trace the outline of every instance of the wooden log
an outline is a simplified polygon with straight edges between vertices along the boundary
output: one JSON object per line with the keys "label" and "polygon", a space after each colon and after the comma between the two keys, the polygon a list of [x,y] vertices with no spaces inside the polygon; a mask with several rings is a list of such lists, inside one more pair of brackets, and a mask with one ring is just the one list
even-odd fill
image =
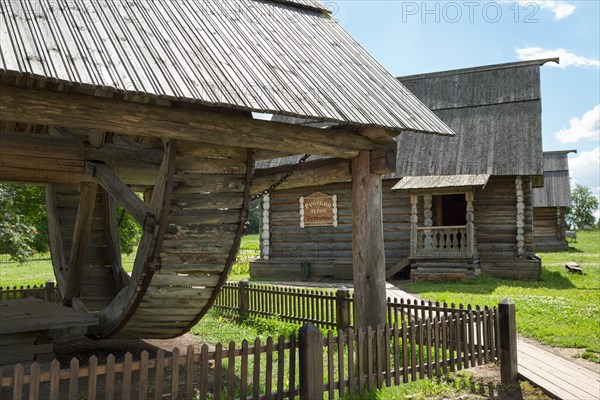
{"label": "wooden log", "polygon": [[74,297],[80,297],[80,290],[86,250],[87,244],[92,222],[92,217],[96,199],[97,187],[97,183],[81,183],[80,188],[81,195],[73,236],[73,240],[70,255],[68,281],[66,286],[64,300],[65,304],[70,305],[71,301]]}
{"label": "wooden log", "polygon": [[154,184],[162,156],[162,151],[158,149],[124,145],[106,144],[100,148],[95,148],[71,137],[57,137],[35,134],[26,134],[10,132],[0,132],[0,179],[5,181],[57,183],[77,184],[82,181],[91,180],[84,175],[85,161],[98,161],[107,164],[120,179],[127,183],[141,186]]}
{"label": "wooden log", "polygon": [[355,290],[355,326],[365,328],[369,326],[375,327],[386,323],[385,270],[385,258],[383,234],[381,176],[370,172],[370,153],[365,151],[352,161],[352,192],[353,234],[352,245],[354,286]]}
{"label": "wooden log", "polygon": [[44,125],[56,125],[75,128],[96,128],[100,125],[104,130],[132,135],[147,136],[185,140],[251,148],[261,148],[284,152],[295,149],[299,152],[346,158],[353,158],[363,149],[373,150],[379,148],[379,144],[357,133],[347,130],[328,130],[298,125],[252,119],[244,116],[230,115],[214,112],[193,110],[132,102],[86,95],[72,92],[55,92],[12,86],[3,86],[0,96],[0,119],[10,121],[24,121]]}
{"label": "wooden log", "polygon": [[132,191],[126,184],[119,180],[117,176],[106,166],[102,164],[91,162],[86,162],[86,174],[94,179],[116,200],[132,215],[145,231],[151,232],[156,224],[156,220],[150,212],[149,206]]}

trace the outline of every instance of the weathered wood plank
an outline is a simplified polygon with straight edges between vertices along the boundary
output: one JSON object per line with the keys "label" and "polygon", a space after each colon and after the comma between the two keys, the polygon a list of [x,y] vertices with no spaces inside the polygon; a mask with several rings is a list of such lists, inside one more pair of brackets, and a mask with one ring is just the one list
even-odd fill
{"label": "weathered wood plank", "polygon": [[75,297],[80,297],[81,291],[81,283],[86,252],[86,248],[89,236],[92,220],[93,212],[96,200],[97,183],[81,183],[80,188],[80,201],[73,236],[73,243],[71,247],[69,262],[68,278],[65,290],[64,300],[66,304],[70,304],[71,300]]}

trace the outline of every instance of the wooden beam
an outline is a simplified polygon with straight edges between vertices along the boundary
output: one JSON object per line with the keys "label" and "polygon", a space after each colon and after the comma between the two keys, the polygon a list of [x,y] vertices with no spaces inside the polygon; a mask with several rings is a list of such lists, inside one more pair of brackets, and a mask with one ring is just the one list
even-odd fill
{"label": "wooden beam", "polygon": [[[304,162],[285,182],[278,186],[276,190],[291,189],[291,188],[323,185],[331,183],[346,182],[351,180],[350,163],[347,159],[323,159]],[[278,167],[259,169],[255,171],[252,188],[252,193],[258,193],[266,189],[289,171],[294,165],[284,165]]]}
{"label": "wooden beam", "polygon": [[298,152],[345,158],[354,158],[360,150],[373,150],[379,148],[379,144],[360,134],[347,130],[331,130],[260,120],[255,120],[241,116],[205,112],[167,107],[92,96],[71,92],[61,92],[43,91],[13,86],[3,86],[0,92],[0,120],[13,121],[25,121],[45,125],[56,125],[75,128],[90,128],[119,133],[203,142],[229,146],[268,149],[286,153],[293,149]]}
{"label": "wooden beam", "polygon": [[70,306],[73,298],[80,296],[81,284],[85,259],[86,248],[90,232],[97,191],[97,183],[82,182],[80,186],[80,200],[74,229],[72,246],[70,255],[68,281],[66,286],[64,300],[65,304]]}
{"label": "wooden beam", "polygon": [[113,273],[113,278],[116,286],[120,291],[129,281],[129,277],[123,270],[117,219],[116,214],[116,206],[113,198],[106,190],[102,188],[102,200],[105,226],[104,227],[105,240],[107,244],[107,250]]}
{"label": "wooden beam", "polygon": [[154,185],[160,164],[162,160],[162,150],[158,149],[119,144],[105,144],[100,148],[95,148],[73,138],[42,135],[5,132],[0,132],[0,180],[19,182],[80,184],[79,182],[89,180],[85,175],[85,161],[100,161],[108,165],[115,174],[126,183],[142,186],[150,186]]}
{"label": "wooden beam", "polygon": [[156,223],[155,217],[151,214],[149,206],[142,200],[124,183],[118,179],[114,173],[105,165],[92,162],[86,162],[86,174],[94,179],[117,201],[132,215],[145,231],[152,232]]}
{"label": "wooden beam", "polygon": [[47,220],[48,222],[48,237],[52,262],[59,289],[64,297],[66,283],[66,260],[64,250],[56,197],[57,186],[53,184],[48,184],[45,191]]}
{"label": "wooden beam", "polygon": [[359,156],[352,160],[352,213],[353,217],[352,232],[353,260],[353,272],[355,299],[356,328],[376,327],[386,323],[385,257],[383,233],[382,186],[380,175],[370,172],[370,153],[364,150]]}

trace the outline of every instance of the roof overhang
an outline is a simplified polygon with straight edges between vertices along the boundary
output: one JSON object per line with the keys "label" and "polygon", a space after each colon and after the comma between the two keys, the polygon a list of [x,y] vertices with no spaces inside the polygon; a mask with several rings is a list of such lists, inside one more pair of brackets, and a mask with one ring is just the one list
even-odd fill
{"label": "roof overhang", "polygon": [[490,178],[490,174],[479,174],[475,175],[447,175],[425,176],[411,176],[403,177],[391,190],[418,190],[425,189],[430,190],[445,189],[468,188],[478,187],[480,188],[485,186]]}

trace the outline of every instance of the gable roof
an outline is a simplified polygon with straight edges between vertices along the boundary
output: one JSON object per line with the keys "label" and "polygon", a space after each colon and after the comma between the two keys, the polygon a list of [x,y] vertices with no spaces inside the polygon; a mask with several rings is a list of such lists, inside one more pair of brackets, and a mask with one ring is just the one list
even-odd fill
{"label": "gable roof", "polygon": [[21,0],[0,2],[0,74],[21,74],[65,84],[104,89],[112,91],[249,111],[278,114],[360,126],[376,126],[400,131],[405,129],[451,135],[452,131],[376,62],[325,10],[317,0],[191,0],[181,1],[159,0],[101,0],[90,2],[66,0]]}
{"label": "gable roof", "polygon": [[397,78],[457,133],[455,137],[428,137],[408,132],[398,135],[398,162],[395,177],[439,175],[519,175],[542,176],[542,163],[541,100],[539,67],[545,63],[559,59],[537,60],[502,64]]}
{"label": "gable roof", "polygon": [[543,152],[544,174],[544,186],[533,190],[533,203],[534,207],[569,207],[571,204],[571,194],[568,159],[568,154],[572,152],[577,153],[577,150],[566,150],[562,151]]}

